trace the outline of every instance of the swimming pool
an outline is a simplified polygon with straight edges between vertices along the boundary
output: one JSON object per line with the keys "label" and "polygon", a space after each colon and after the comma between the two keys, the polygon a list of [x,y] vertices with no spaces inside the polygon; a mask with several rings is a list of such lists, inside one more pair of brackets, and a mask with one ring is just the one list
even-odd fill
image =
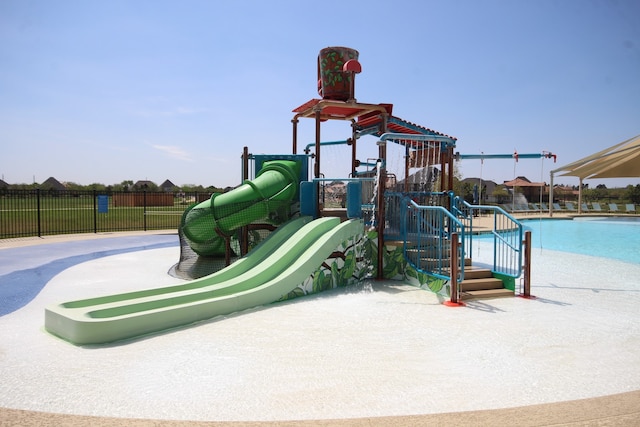
{"label": "swimming pool", "polygon": [[532,248],[547,249],[619,260],[636,264],[640,264],[640,217],[579,217],[571,220],[561,219],[534,219],[522,221],[526,229],[532,231]]}

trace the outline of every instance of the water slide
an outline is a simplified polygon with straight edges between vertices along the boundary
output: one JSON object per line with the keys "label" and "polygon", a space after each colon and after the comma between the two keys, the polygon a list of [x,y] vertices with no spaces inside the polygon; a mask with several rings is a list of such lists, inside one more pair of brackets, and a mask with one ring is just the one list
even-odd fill
{"label": "water slide", "polygon": [[184,212],[181,222],[181,229],[184,237],[188,242],[190,246],[198,255],[213,256],[225,256],[225,241],[224,236],[228,236],[235,230],[256,221],[276,217],[288,219],[290,205],[295,200],[298,190],[300,165],[297,161],[285,160],[273,160],[265,162],[254,180],[250,181],[245,181],[242,185],[227,193],[216,193],[210,199],[189,208]]}
{"label": "water slide", "polygon": [[339,218],[320,218],[312,221],[308,216],[289,221],[280,227],[246,256],[224,269],[209,276],[179,285],[74,301],[51,306],[45,309],[45,330],[77,345],[107,343],[177,327],[277,301],[297,287],[323,263],[342,242],[363,233],[363,224],[361,220],[350,220],[341,223]]}

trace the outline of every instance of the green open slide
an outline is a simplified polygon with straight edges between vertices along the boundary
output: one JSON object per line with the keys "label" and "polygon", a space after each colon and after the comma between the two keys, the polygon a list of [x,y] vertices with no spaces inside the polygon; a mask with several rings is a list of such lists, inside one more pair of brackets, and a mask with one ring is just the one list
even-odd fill
{"label": "green open slide", "polygon": [[45,311],[45,329],[51,333],[78,345],[106,343],[151,333],[274,302],[296,288],[324,262],[341,243],[364,232],[362,220],[351,220],[340,223],[339,218],[323,218],[312,220],[308,217],[302,217],[285,223],[247,255],[226,268],[206,277],[178,285],[68,302],[48,307]]}

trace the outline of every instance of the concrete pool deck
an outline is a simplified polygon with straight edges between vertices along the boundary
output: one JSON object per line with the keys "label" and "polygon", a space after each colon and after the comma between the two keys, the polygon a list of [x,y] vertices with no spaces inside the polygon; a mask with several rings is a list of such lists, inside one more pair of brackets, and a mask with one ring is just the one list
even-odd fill
{"label": "concrete pool deck", "polygon": [[[444,307],[435,295],[395,282],[371,282],[357,288],[337,290],[223,317],[131,341],[102,346],[75,347],[42,331],[44,306],[86,296],[167,285],[178,281],[165,273],[178,259],[177,235],[137,233],[28,239],[0,242],[0,288],[9,280],[47,280],[39,292],[26,303],[0,318],[0,425],[129,425],[134,426],[203,425],[400,425],[640,425],[640,283],[628,279],[640,277],[640,265],[549,251],[533,251],[532,300],[513,298],[469,302],[466,307]],[[488,256],[480,247],[473,260],[483,261]],[[81,253],[98,255],[77,258]],[[42,265],[57,267],[44,271]]]}

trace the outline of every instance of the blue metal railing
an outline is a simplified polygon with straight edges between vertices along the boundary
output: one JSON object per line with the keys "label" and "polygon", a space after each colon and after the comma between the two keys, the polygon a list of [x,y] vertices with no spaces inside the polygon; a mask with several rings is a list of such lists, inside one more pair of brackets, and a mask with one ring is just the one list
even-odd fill
{"label": "blue metal railing", "polygon": [[[524,227],[517,219],[498,206],[484,205],[472,205],[460,198],[452,196],[451,212],[465,225],[467,230],[472,230],[474,234],[470,234],[465,241],[465,253],[473,254],[474,237],[481,233],[488,233],[492,236],[493,256],[492,272],[516,278],[522,274],[523,262],[523,245]],[[474,227],[474,218],[477,223]]]}
{"label": "blue metal railing", "polygon": [[429,275],[446,280],[454,280],[451,276],[451,235],[457,232],[460,241],[456,282],[461,282],[464,278],[465,240],[467,235],[465,224],[460,221],[443,206],[435,205],[421,205],[415,202],[415,195],[411,196],[406,193],[387,192],[385,196],[386,202],[386,213],[385,236],[391,239],[395,238],[403,242],[403,250],[406,261],[417,270]]}
{"label": "blue metal railing", "polygon": [[[481,232],[489,235],[492,248],[492,272],[515,278],[520,277],[523,272],[523,263],[524,247],[523,243],[524,227],[520,222],[498,206],[472,205],[451,193],[416,194],[387,192],[385,196],[386,202],[386,214],[385,235],[388,240],[402,240],[406,262],[425,274],[451,281],[451,235],[457,232],[460,248],[457,255],[459,260],[457,282],[464,280],[465,260],[473,254],[474,240]],[[427,200],[432,204],[427,205],[419,204],[416,200],[423,203]],[[450,202],[448,209],[438,204],[445,205]]]}
{"label": "blue metal railing", "polygon": [[[464,280],[465,268],[465,260],[473,255],[474,242],[480,232],[490,235],[493,259],[491,269],[495,273],[516,278],[523,273],[523,243],[524,227],[519,221],[498,206],[472,205],[450,192],[396,192],[386,191],[385,196],[384,235],[386,241],[402,241],[404,259],[417,270],[434,277],[452,281],[452,270],[456,275],[455,280],[459,283]],[[369,185],[357,187],[361,193],[354,195],[361,200],[362,217],[367,219],[369,214],[375,219],[377,209],[373,204],[375,178],[320,178],[313,181],[319,183],[341,180],[347,184],[354,182],[362,182]],[[458,265],[456,269],[451,269],[451,237],[454,232],[458,235],[459,248],[457,254]],[[321,200],[327,204],[329,200],[321,193]]]}

